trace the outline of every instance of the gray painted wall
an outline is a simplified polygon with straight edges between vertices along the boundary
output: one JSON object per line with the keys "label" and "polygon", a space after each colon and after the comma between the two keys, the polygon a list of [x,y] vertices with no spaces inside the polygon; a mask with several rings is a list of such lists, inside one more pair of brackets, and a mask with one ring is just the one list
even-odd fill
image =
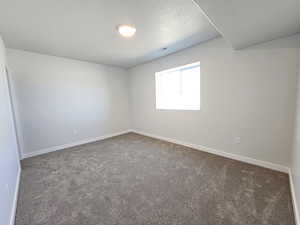
{"label": "gray painted wall", "polygon": [[71,143],[87,139],[94,138],[129,129],[128,88],[128,82],[127,71],[120,68],[90,63],[63,58],[39,54],[16,50],[8,49],[8,57],[10,68],[12,72],[12,79],[14,96],[14,102],[17,110],[18,116],[17,124],[20,135],[20,142],[23,147],[22,152],[26,154],[32,153],[42,149]]}
{"label": "gray painted wall", "polygon": [[5,68],[6,66],[5,48],[0,35],[0,104],[1,102],[0,111],[0,225],[6,225],[10,224],[11,217],[14,215],[14,211],[13,207],[14,199],[17,183],[17,179],[20,168],[17,145],[11,106],[8,84]]}
{"label": "gray painted wall", "polygon": [[[129,70],[130,76],[130,98],[132,127],[137,130],[189,143],[196,144],[236,154],[283,165],[289,167],[292,143],[296,94],[297,66],[299,57],[300,41],[300,35],[270,42],[239,51],[235,51],[221,38],[211,41],[136,67]],[[155,110],[155,72],[190,63],[200,61],[201,73],[201,111],[185,111]]]}

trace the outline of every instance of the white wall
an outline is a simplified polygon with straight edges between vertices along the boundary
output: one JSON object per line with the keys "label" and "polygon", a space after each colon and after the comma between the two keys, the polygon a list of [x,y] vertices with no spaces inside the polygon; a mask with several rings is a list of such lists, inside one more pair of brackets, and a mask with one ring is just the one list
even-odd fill
{"label": "white wall", "polygon": [[[299,57],[300,35],[296,35],[288,38],[282,39],[236,52],[221,38],[205,43],[136,67],[129,70],[130,76],[130,98],[132,127],[136,130],[193,144],[200,145],[231,153],[286,166],[290,165],[294,118],[297,72],[297,61]],[[200,61],[201,65],[201,111],[179,111],[155,110],[155,72],[190,63]],[[235,143],[236,137],[240,137],[240,143]]]}
{"label": "white wall", "polygon": [[1,102],[0,111],[0,225],[6,225],[10,224],[10,220],[14,217],[14,206],[15,194],[17,189],[18,183],[18,175],[20,168],[16,138],[12,113],[8,84],[5,68],[6,66],[5,48],[0,35],[0,104]]}
{"label": "white wall", "polygon": [[18,114],[18,118],[17,122],[23,154],[27,155],[46,148],[68,144],[79,141],[123,131],[129,129],[128,100],[128,80],[127,71],[119,68],[57,57],[10,49],[8,49],[8,56],[10,68],[12,72],[12,79],[14,94],[14,101]]}
{"label": "white wall", "polygon": [[[293,199],[297,202],[298,206],[298,211],[296,215],[300,216],[299,208],[300,200],[300,64],[299,62],[298,82],[298,88],[297,103],[296,116],[295,129],[294,144],[292,153],[291,157],[292,161],[291,169],[292,173],[292,178],[294,186],[295,195],[295,199]],[[300,218],[298,218],[298,221],[300,221]]]}

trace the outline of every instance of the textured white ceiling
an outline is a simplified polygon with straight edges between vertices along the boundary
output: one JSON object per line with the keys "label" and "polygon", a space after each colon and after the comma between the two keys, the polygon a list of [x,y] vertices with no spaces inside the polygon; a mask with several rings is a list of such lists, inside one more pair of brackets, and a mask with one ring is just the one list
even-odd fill
{"label": "textured white ceiling", "polygon": [[300,0],[194,0],[201,8],[222,34],[224,38],[230,42],[235,49],[245,48],[251,45],[259,43],[294,34],[300,31]]}
{"label": "textured white ceiling", "polygon": [[[1,0],[0,7],[0,33],[8,47],[59,56],[126,67],[131,67],[159,57],[219,36],[218,32],[213,27],[195,4],[190,0],[23,0]],[[137,30],[136,36],[131,39],[125,39],[118,35],[115,27],[119,24],[132,24],[136,26]],[[164,52],[163,47],[169,47]]]}

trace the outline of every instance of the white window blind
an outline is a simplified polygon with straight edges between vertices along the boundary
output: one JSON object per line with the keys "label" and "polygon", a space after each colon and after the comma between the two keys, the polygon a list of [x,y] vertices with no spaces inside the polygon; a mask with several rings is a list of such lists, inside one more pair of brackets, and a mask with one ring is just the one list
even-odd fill
{"label": "white window blind", "polygon": [[156,109],[181,110],[200,110],[200,61],[195,63],[191,64],[167,70],[155,73],[156,87]]}

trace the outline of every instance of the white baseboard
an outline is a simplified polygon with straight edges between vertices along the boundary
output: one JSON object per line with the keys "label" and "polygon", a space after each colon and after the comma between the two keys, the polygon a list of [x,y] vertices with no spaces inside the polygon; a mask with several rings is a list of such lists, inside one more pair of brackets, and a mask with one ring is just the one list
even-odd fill
{"label": "white baseboard", "polygon": [[295,190],[294,181],[292,173],[292,171],[293,170],[289,169],[289,175],[290,187],[292,198],[293,204],[293,208],[295,217],[296,225],[300,225],[300,219],[299,210],[298,206],[297,201]]}
{"label": "white baseboard", "polygon": [[127,130],[123,131],[101,136],[100,137],[90,138],[78,141],[75,142],[62,145],[46,148],[28,153],[26,153],[22,155],[22,159],[32,157],[43,154],[56,151],[61,150],[68,148],[77,146],[89,143],[102,140],[116,136],[117,136],[131,132],[129,131],[131,130]]}
{"label": "white baseboard", "polygon": [[210,153],[228,158],[240,161],[259,166],[286,173],[289,173],[289,168],[285,166],[265,161],[255,159],[245,156],[234,154],[204,146],[195,144],[188,143],[170,138],[164,137],[157,135],[133,129],[127,130],[98,137],[86,139],[62,145],[56,146],[51,147],[23,154],[22,157],[23,159],[47,153],[64,149],[85,144],[97,141],[124,134],[131,132],[158,139],[177,144],[192,148],[198,150]]}
{"label": "white baseboard", "polygon": [[286,173],[289,173],[289,168],[285,166],[265,161],[255,159],[248,157],[230,153],[223,151],[200,145],[188,143],[170,138],[160,136],[136,130],[131,130],[131,132],[158,139],[177,144],[192,148],[198,150],[210,153],[228,158],[236,160],[255,165]]}
{"label": "white baseboard", "polygon": [[14,225],[15,223],[15,219],[17,206],[18,198],[19,189],[21,176],[21,165],[19,165],[19,168],[17,176],[16,185],[14,193],[13,205],[12,207],[10,221],[9,225]]}

